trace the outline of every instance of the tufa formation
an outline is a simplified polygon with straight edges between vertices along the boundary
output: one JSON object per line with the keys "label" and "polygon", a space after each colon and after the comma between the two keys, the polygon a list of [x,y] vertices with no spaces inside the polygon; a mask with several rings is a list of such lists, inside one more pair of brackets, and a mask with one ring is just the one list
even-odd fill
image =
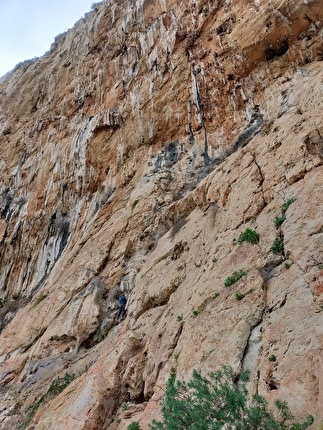
{"label": "tufa formation", "polygon": [[[134,420],[145,430],[153,418],[158,418],[165,385],[173,367],[179,379],[188,381],[194,368],[206,375],[228,363],[236,373],[250,369],[249,393],[259,393],[273,406],[276,399],[287,401],[296,419],[314,415],[313,429],[320,429],[323,421],[323,209],[323,2],[319,0],[110,0],[97,3],[71,30],[57,37],[51,48],[42,58],[26,61],[0,79],[0,250],[0,429],[71,430],[126,430]],[[121,291],[128,298],[126,318],[116,325],[117,299]]]}

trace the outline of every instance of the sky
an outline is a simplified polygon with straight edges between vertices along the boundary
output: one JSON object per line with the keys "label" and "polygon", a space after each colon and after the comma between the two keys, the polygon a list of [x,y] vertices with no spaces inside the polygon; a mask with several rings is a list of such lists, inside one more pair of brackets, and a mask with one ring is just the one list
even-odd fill
{"label": "sky", "polygon": [[90,11],[92,3],[98,3],[100,0],[0,0],[0,77],[12,69],[20,62],[37,57],[41,56],[48,51],[56,36],[64,32],[73,26],[85,13]]}

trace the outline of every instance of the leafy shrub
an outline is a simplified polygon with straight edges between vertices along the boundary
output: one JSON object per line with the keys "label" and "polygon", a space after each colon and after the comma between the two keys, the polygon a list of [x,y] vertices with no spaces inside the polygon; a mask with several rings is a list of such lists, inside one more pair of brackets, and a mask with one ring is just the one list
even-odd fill
{"label": "leafy shrub", "polygon": [[181,322],[183,320],[183,316],[182,315],[178,315],[177,317],[177,321]]}
{"label": "leafy shrub", "polygon": [[245,296],[245,295],[239,292],[235,292],[235,297],[238,301],[242,300]]}
{"label": "leafy shrub", "polygon": [[252,244],[256,244],[259,243],[260,236],[259,235],[256,231],[249,228],[248,228],[243,232],[241,233],[238,239],[238,243],[240,244],[244,242],[248,242]]}
{"label": "leafy shrub", "polygon": [[290,429],[297,430],[306,429],[313,421],[313,417],[309,416],[303,424],[287,424],[293,418],[285,402],[275,401],[279,412],[279,416],[277,420],[269,409],[266,401],[261,395],[254,395],[250,402],[246,384],[248,373],[244,371],[240,376],[239,384],[236,383],[236,376],[231,367],[225,366],[220,370],[211,374],[209,379],[204,377],[194,369],[192,379],[187,383],[179,381],[175,382],[176,376],[174,369],[166,385],[166,395],[162,402],[162,421],[153,420],[149,426],[151,430],[220,430],[224,429],[255,430],[285,430]]}
{"label": "leafy shrub", "polygon": [[140,430],[140,427],[139,422],[132,422],[127,428],[127,430]]}
{"label": "leafy shrub", "polygon": [[76,374],[70,374],[66,373],[61,379],[61,377],[57,377],[51,384],[46,394],[48,395],[51,394],[55,395],[55,396],[59,394],[76,378]]}
{"label": "leafy shrub", "polygon": [[18,427],[19,430],[25,429],[29,424],[36,413],[41,404],[45,402],[47,399],[55,397],[59,394],[76,378],[76,374],[70,374],[66,373],[63,378],[59,377],[52,381],[52,382],[46,393],[41,396],[28,410],[27,415],[27,419],[22,423]]}
{"label": "leafy shrub", "polygon": [[281,226],[286,219],[286,215],[284,214],[281,216],[277,216],[274,221],[274,223],[276,227],[277,228]]}
{"label": "leafy shrub", "polygon": [[4,306],[6,301],[4,301],[6,300],[0,297],[0,308],[1,310]]}
{"label": "leafy shrub", "polygon": [[236,271],[224,281],[224,285],[227,287],[231,286],[232,285],[238,281],[241,278],[247,274],[247,273],[242,270],[238,271]]}
{"label": "leafy shrub", "polygon": [[197,310],[193,310],[193,314],[195,317],[199,315],[199,311]]}
{"label": "leafy shrub", "polygon": [[137,199],[133,201],[132,206],[132,210],[134,210],[134,209],[139,202],[139,200]]}
{"label": "leafy shrub", "polygon": [[217,299],[219,297],[220,293],[219,292],[215,292],[213,296],[213,299]]}
{"label": "leafy shrub", "polygon": [[291,196],[293,197],[291,197],[284,202],[281,206],[282,213],[285,214],[285,213],[291,204],[295,201],[295,197]]}
{"label": "leafy shrub", "polygon": [[272,355],[269,356],[268,359],[270,362],[275,362],[276,360],[276,356],[272,354]]}
{"label": "leafy shrub", "polygon": [[281,237],[277,237],[279,238],[275,238],[274,242],[271,249],[272,253],[274,253],[276,255],[282,254],[284,253],[284,249],[283,238]]}

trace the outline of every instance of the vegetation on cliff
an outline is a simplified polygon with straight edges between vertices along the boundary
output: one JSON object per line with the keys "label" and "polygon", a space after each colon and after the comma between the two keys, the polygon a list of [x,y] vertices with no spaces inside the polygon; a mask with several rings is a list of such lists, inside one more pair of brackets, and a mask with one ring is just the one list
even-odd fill
{"label": "vegetation on cliff", "polygon": [[163,421],[154,421],[150,426],[150,430],[219,430],[223,429],[256,430],[297,430],[306,429],[314,420],[310,415],[304,423],[291,423],[293,417],[286,403],[278,400],[275,403],[278,411],[277,418],[269,408],[267,402],[262,396],[255,394],[250,402],[246,383],[248,379],[248,372],[241,373],[238,380],[232,368],[224,365],[220,370],[211,374],[209,379],[202,376],[200,372],[194,370],[191,380],[187,383],[180,381],[176,381],[176,372],[172,372],[167,384],[165,397],[162,403],[162,409]]}

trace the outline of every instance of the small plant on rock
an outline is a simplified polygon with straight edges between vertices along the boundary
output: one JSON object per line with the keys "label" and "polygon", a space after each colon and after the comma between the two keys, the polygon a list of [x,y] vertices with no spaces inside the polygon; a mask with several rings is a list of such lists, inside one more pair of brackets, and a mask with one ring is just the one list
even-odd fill
{"label": "small plant on rock", "polygon": [[238,239],[238,243],[240,244],[244,242],[248,242],[252,244],[258,244],[259,242],[260,237],[258,233],[256,231],[249,228],[248,228],[243,232],[241,233]]}
{"label": "small plant on rock", "polygon": [[57,377],[51,384],[47,392],[47,395],[52,394],[55,396],[59,394],[76,378],[76,374],[71,374],[67,373],[61,378],[62,377]]}
{"label": "small plant on rock", "polygon": [[38,409],[45,401],[54,397],[61,393],[77,376],[74,374],[70,374],[66,373],[63,377],[58,377],[52,381],[52,382],[46,393],[41,396],[28,410],[27,414],[27,418],[24,422],[19,425],[19,430],[25,429],[29,424],[33,418],[36,413]]}
{"label": "small plant on rock", "polygon": [[199,311],[197,310],[193,310],[193,314],[195,317],[199,315]]}
{"label": "small plant on rock", "polygon": [[178,315],[177,317],[177,321],[180,322],[183,320],[183,315]]}
{"label": "small plant on rock", "polygon": [[213,296],[213,299],[217,299],[219,297],[220,293],[219,292],[215,292]]}
{"label": "small plant on rock", "polygon": [[291,196],[293,197],[291,197],[284,202],[281,206],[282,213],[285,214],[285,213],[291,204],[296,200],[295,197]]}
{"label": "small plant on rock", "polygon": [[276,356],[272,354],[272,355],[269,356],[268,359],[270,362],[275,362],[276,360]]}
{"label": "small plant on rock", "polygon": [[275,228],[279,228],[283,223],[286,219],[286,215],[284,214],[281,216],[277,216],[274,221],[275,226],[277,227]]}
{"label": "small plant on rock", "polygon": [[283,238],[281,237],[277,237],[279,238],[275,238],[274,242],[271,249],[272,253],[276,255],[283,254],[284,252],[284,247]]}
{"label": "small plant on rock", "polygon": [[231,286],[244,276],[248,274],[245,271],[241,270],[239,271],[235,271],[231,276],[227,277],[225,281],[224,280],[224,285],[227,287]]}
{"label": "small plant on rock", "polygon": [[48,294],[42,294],[44,293],[40,294],[41,295],[37,297],[33,305],[32,304],[32,308],[34,308],[38,305],[45,299],[47,298]]}
{"label": "small plant on rock", "polygon": [[133,201],[132,206],[132,210],[134,210],[134,209],[139,202],[139,200],[137,199]]}
{"label": "small plant on rock", "polygon": [[127,430],[140,430],[140,427],[139,422],[135,422],[135,421],[131,423],[127,428]]}
{"label": "small plant on rock", "polygon": [[245,296],[245,295],[239,292],[235,292],[235,297],[238,301],[242,300]]}

